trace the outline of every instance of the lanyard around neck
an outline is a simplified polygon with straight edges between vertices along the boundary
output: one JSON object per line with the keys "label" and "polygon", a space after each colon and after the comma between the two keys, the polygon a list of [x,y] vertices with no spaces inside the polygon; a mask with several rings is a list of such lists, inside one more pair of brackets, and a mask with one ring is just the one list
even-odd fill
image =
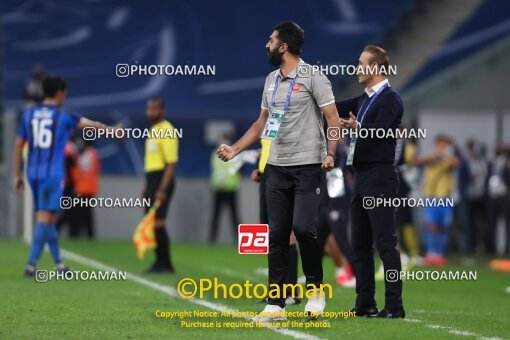
{"label": "lanyard around neck", "polygon": [[[285,102],[284,111],[287,111],[290,104],[290,100],[293,88],[294,87],[297,76],[293,78],[292,78]],[[277,75],[275,82],[274,89],[272,96],[271,106],[274,107],[275,105],[275,100],[276,94],[279,84],[279,80],[280,76]]]}
{"label": "lanyard around neck", "polygon": [[[366,114],[366,113],[374,101],[381,92],[388,87],[390,86],[388,85],[390,84],[386,83],[371,97],[369,102],[362,115],[359,121],[361,124]],[[360,110],[361,112],[361,108],[362,108],[365,101],[363,101],[361,107],[360,105]],[[359,112],[358,113],[357,117],[359,117],[360,112]]]}

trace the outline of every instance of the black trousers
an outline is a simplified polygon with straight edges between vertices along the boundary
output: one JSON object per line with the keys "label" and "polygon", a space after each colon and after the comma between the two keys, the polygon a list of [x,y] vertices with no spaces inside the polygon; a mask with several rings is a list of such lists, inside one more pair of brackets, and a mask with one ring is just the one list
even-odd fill
{"label": "black trousers", "polygon": [[488,225],[489,225],[487,232],[486,238],[488,241],[488,250],[489,254],[495,254],[495,237],[498,225],[498,219],[503,218],[504,220],[507,238],[505,244],[505,249],[504,247],[505,254],[510,254],[510,201],[505,195],[504,197],[492,198],[489,199],[488,210],[489,221]]}
{"label": "black trousers", "polygon": [[470,254],[474,254],[476,250],[478,241],[484,240],[486,249],[489,254],[495,254],[495,236],[488,224],[487,221],[492,221],[488,214],[486,207],[488,199],[485,197],[475,199],[470,199],[468,203],[469,209],[470,228],[466,242],[467,244],[467,248]]}
{"label": "black trousers", "polygon": [[[347,192],[344,197],[332,198],[328,197],[321,207],[319,213],[319,217],[318,232],[321,249],[324,249],[329,234],[332,233],[339,248],[349,264],[353,265],[354,261],[354,257],[351,245],[349,241],[349,218],[350,198]],[[323,190],[327,190],[326,186]]]}
{"label": "black trousers", "polygon": [[[78,206],[74,206],[69,209],[63,209],[60,213],[57,220],[56,225],[57,230],[59,234],[66,225],[68,229],[68,234],[69,238],[79,238],[81,233],[83,223],[86,223],[82,215],[82,210],[87,208]],[[65,185],[64,192],[63,196],[75,198],[77,195],[73,185]]]}
{"label": "black trousers", "polygon": [[218,230],[219,223],[219,219],[221,208],[225,205],[230,209],[232,229],[234,240],[237,240],[237,236],[238,230],[239,220],[237,208],[237,195],[236,191],[215,191],[214,194],[213,211],[213,215],[211,225],[209,241],[212,242],[216,241]]}
{"label": "black trousers", "polygon": [[[88,206],[80,206],[82,207],[77,207],[76,212],[77,216],[76,217],[78,224],[78,231],[81,235],[82,233],[86,234],[89,239],[93,239],[95,236],[95,232],[92,207]],[[91,198],[91,196],[81,196],[84,197]]]}
{"label": "black trousers", "polygon": [[[149,198],[152,204],[154,204],[156,194],[161,184],[162,179],[164,174],[163,170],[156,171],[146,172],[146,194],[144,198]],[[166,219],[168,212],[169,207],[175,188],[175,178],[172,178],[166,192],[166,200],[160,205],[156,211],[156,219]],[[150,210],[150,207],[145,207],[145,214]]]}
{"label": "black trousers", "polygon": [[266,187],[266,180],[267,176],[263,173],[261,179],[259,186],[259,215],[260,223],[263,224],[269,224],[269,221],[267,208]]}
{"label": "black trousers", "polygon": [[[289,241],[292,228],[298,241],[302,263],[303,271],[306,277],[306,284],[318,286],[322,284],[323,274],[321,258],[322,252],[317,235],[317,219],[320,202],[320,189],[325,178],[319,163],[315,164],[292,166],[276,166],[267,164],[265,169],[266,183],[266,193],[269,222],[269,254],[268,258],[269,276],[269,284],[279,284],[281,293],[287,277],[289,261]],[[267,303],[282,307],[285,306],[285,298],[270,298]]]}
{"label": "black trousers", "polygon": [[[357,295],[356,304],[357,308],[368,308],[376,305],[374,297],[375,291],[373,248],[374,241],[384,266],[385,274],[385,308],[392,309],[402,308],[402,283],[400,279],[401,263],[397,243],[395,212],[394,207],[376,207],[372,209],[365,209],[363,205],[363,199],[367,197],[381,198],[391,198],[397,196],[398,184],[398,174],[393,164],[381,164],[362,171],[356,169],[356,182],[351,203],[352,215],[352,243],[354,255],[354,265],[356,269],[356,291]],[[398,280],[393,280],[392,274],[388,282],[389,271],[397,273]]]}

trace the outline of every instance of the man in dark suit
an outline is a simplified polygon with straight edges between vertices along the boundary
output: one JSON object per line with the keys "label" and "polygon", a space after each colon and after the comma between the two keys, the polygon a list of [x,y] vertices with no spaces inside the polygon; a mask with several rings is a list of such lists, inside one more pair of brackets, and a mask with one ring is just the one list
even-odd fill
{"label": "man in dark suit", "polygon": [[[359,82],[366,87],[363,95],[337,103],[337,108],[341,117],[341,128],[350,130],[351,140],[348,163],[353,165],[356,175],[356,180],[351,204],[352,216],[352,243],[354,254],[354,264],[357,275],[356,291],[357,295],[355,310],[358,316],[366,316],[388,318],[404,318],[405,314],[402,302],[402,282],[400,278],[401,264],[397,243],[395,213],[395,208],[390,206],[377,206],[373,204],[377,198],[390,199],[396,197],[399,183],[398,174],[394,165],[396,140],[394,136],[403,116],[403,105],[399,94],[389,85],[386,73],[389,69],[389,57],[385,50],[375,45],[368,45],[359,58],[358,73]],[[385,269],[385,308],[378,312],[374,298],[375,290],[373,247],[374,240]],[[386,131],[383,139],[380,134],[375,135],[361,133],[363,129]]]}

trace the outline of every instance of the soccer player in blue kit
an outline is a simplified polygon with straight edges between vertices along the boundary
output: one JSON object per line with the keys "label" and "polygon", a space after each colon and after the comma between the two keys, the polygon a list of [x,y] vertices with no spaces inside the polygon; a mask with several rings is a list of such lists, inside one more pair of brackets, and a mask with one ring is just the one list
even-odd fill
{"label": "soccer player in blue kit", "polygon": [[16,192],[20,192],[24,185],[21,170],[21,165],[23,146],[27,141],[28,149],[28,158],[25,164],[27,171],[27,177],[32,190],[34,202],[34,209],[37,214],[37,220],[34,232],[27,266],[24,273],[25,276],[33,276],[36,270],[36,264],[47,242],[57,270],[62,273],[71,270],[63,264],[60,255],[56,225],[57,214],[60,209],[60,200],[63,193],[65,173],[65,146],[74,130],[88,127],[98,129],[114,129],[101,123],[81,117],[77,117],[60,109],[67,94],[67,83],[62,77],[49,77],[43,79],[44,102],[23,113],[19,134],[15,143],[14,158],[14,188]]}

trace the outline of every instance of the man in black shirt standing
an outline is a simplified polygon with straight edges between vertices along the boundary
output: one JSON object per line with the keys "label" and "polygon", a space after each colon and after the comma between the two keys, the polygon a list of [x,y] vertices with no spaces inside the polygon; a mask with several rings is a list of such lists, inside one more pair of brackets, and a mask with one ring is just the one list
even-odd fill
{"label": "man in black shirt standing", "polygon": [[[356,180],[352,200],[352,242],[357,281],[356,288],[357,296],[355,310],[358,316],[370,316],[388,318],[404,318],[405,314],[402,303],[402,282],[400,278],[401,265],[396,236],[395,209],[390,206],[377,206],[373,204],[377,198],[387,199],[396,197],[399,183],[398,176],[394,163],[396,142],[395,138],[377,138],[369,133],[367,138],[360,132],[364,129],[380,129],[386,132],[396,131],[403,117],[403,105],[399,94],[389,85],[386,73],[389,69],[389,58],[385,50],[375,45],[369,45],[363,51],[359,60],[358,70],[365,70],[358,73],[359,82],[367,87],[362,95],[336,104],[341,117],[348,119],[340,119],[341,128],[350,130],[352,136],[347,164],[353,166],[356,173]],[[375,290],[373,247],[374,240],[385,269],[385,308],[378,312],[374,298]]]}

